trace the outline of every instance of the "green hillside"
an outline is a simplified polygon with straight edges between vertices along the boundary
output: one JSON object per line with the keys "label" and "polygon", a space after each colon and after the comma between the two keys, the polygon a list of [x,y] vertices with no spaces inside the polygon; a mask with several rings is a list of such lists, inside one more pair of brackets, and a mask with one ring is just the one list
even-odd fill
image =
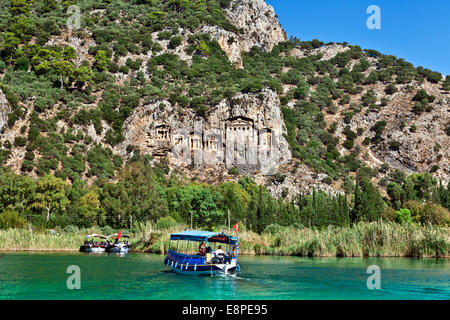
{"label": "green hillside", "polygon": [[[317,40],[306,42],[295,39],[280,41],[270,52],[258,46],[242,54],[243,69],[232,63],[218,41],[201,27],[214,27],[236,35],[228,44],[247,36],[226,17],[225,10],[232,10],[232,0],[88,0],[84,1],[28,0],[9,0],[0,4],[0,88],[8,102],[7,120],[0,133],[0,228],[25,227],[28,223],[41,228],[76,226],[128,227],[131,221],[157,221],[163,218],[172,223],[190,223],[207,228],[221,228],[230,211],[232,221],[239,221],[258,233],[274,224],[324,228],[330,225],[347,226],[360,221],[389,220],[404,223],[447,225],[450,221],[450,205],[446,145],[433,140],[436,156],[425,164],[419,162],[397,167],[382,163],[372,167],[363,155],[372,152],[390,159],[401,160],[404,144],[389,135],[394,128],[412,136],[417,129],[420,135],[427,115],[438,116],[449,98],[450,76],[444,79],[440,73],[412,65],[402,59],[347,44],[326,44]],[[275,176],[268,178],[267,186],[259,185],[235,168],[229,171],[230,181],[205,184],[172,168],[166,159],[141,152],[138,146],[128,144],[126,157],[115,153],[113,149],[125,140],[124,123],[139,106],[168,100],[180,115],[191,109],[199,119],[206,118],[211,108],[239,93],[259,94],[267,88],[278,94],[293,160]],[[293,197],[276,199],[270,192],[270,184],[282,183],[287,176],[294,175],[299,165],[306,165],[312,172],[327,176],[320,182],[339,191],[334,195],[319,191]],[[399,100],[403,108],[397,112],[410,114],[413,121],[398,120],[385,110],[396,107]],[[80,28],[71,30],[66,23],[74,17],[73,4],[80,9]],[[439,128],[436,139],[449,139],[450,126]],[[94,141],[87,130],[92,124],[102,141]],[[323,58],[331,47],[342,48],[329,59]],[[363,123],[358,117],[371,118]]]}

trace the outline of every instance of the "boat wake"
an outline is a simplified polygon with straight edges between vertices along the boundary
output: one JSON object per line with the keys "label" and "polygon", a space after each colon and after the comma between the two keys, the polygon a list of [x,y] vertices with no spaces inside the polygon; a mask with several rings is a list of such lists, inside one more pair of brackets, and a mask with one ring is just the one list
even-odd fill
{"label": "boat wake", "polygon": [[223,278],[228,278],[240,280],[251,281],[251,279],[245,278],[242,277],[234,273],[230,274],[219,273],[221,274],[216,274],[215,276]]}

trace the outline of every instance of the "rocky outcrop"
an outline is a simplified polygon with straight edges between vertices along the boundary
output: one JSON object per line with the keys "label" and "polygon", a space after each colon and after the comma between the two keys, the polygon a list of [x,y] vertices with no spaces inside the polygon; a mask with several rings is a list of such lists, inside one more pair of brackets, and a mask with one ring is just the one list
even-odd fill
{"label": "rocky outcrop", "polygon": [[279,164],[292,159],[288,144],[283,135],[286,129],[280,110],[280,103],[276,93],[270,90],[264,90],[262,94],[239,94],[231,99],[224,100],[210,110],[205,118],[199,118],[190,110],[180,110],[167,101],[160,101],[137,108],[124,124],[125,141],[115,150],[119,155],[126,156],[130,150],[129,145],[136,147],[145,154],[149,154],[155,157],[167,157],[172,165],[180,166],[222,167],[226,168],[237,167],[242,173],[249,172],[255,173],[259,172],[266,175],[276,174]]}
{"label": "rocky outcrop", "polygon": [[301,58],[307,55],[316,55],[321,54],[322,56],[320,60],[320,61],[324,61],[329,60],[335,57],[337,54],[350,50],[350,47],[338,44],[329,44],[331,45],[326,45],[315,49],[309,50],[304,50],[299,47],[293,49],[290,54],[295,57],[300,58]]}
{"label": "rocky outcrop", "polygon": [[[138,152],[152,156],[156,160],[167,157],[171,169],[176,170],[197,181],[213,184],[231,180],[236,182],[239,178],[236,170],[228,170],[235,167],[243,174],[248,174],[258,183],[267,185],[272,194],[277,197],[290,199],[317,188],[333,195],[342,189],[342,180],[335,181],[323,173],[316,172],[298,159],[291,159],[291,152],[283,135],[287,133],[280,109],[280,102],[275,92],[267,89],[257,94],[238,94],[209,108],[205,117],[199,117],[192,108],[183,108],[166,100],[148,101],[133,109],[132,115],[125,120],[123,128],[124,142],[112,148],[114,153],[128,159]],[[339,98],[333,101],[334,107],[323,111],[328,130],[332,129],[339,141],[337,148],[342,157],[354,152],[361,161],[380,172],[374,180],[379,183],[389,173],[384,164],[388,164],[391,169],[399,169],[407,173],[418,172],[430,172],[446,184],[450,176],[450,141],[447,134],[447,128],[450,124],[450,95],[443,91],[441,85],[415,81],[409,84],[399,84],[393,79],[398,91],[390,95],[386,95],[387,82],[380,81],[374,84],[356,84],[364,90],[351,92],[349,102],[341,104]],[[116,85],[128,86],[140,70],[149,84],[153,81],[153,75],[147,64],[152,57],[166,53],[173,54],[191,66],[194,57],[189,39],[190,35],[205,33],[215,39],[236,67],[243,67],[242,52],[258,47],[265,51],[271,51],[276,44],[288,40],[272,8],[263,0],[231,0],[229,7],[222,10],[232,25],[226,30],[220,26],[203,24],[194,30],[179,28],[176,34],[182,37],[181,43],[173,49],[169,44],[170,40],[161,38],[158,31],[151,34],[153,42],[160,44],[161,50],[145,50],[120,56],[114,62],[121,67],[129,59],[142,59],[141,69],[114,73]],[[69,31],[51,37],[46,44],[63,47],[70,46],[76,50],[75,66],[79,66],[84,59],[93,65],[95,57],[89,53],[89,47],[97,45],[88,28],[81,33]],[[11,109],[4,94],[0,90],[0,140],[12,142],[19,136],[25,136],[21,131],[22,127],[29,128],[32,105],[27,106],[28,114],[17,120],[12,129],[7,126],[8,115]],[[98,144],[110,148],[106,138],[110,126],[103,118],[100,132],[92,125],[71,124],[59,119],[57,131],[70,126],[76,131],[81,130],[93,140],[89,147]],[[349,50],[351,46],[330,43],[314,49],[294,48],[289,54],[297,58],[320,55],[320,60],[330,60],[338,54]],[[413,104],[412,98],[420,88],[436,97],[431,110],[418,115],[412,112]],[[14,147],[6,164],[19,173],[26,151],[25,147]],[[350,151],[344,147],[345,135],[343,129],[348,126],[357,134],[353,147]],[[387,121],[380,142],[374,142],[373,124],[381,120]],[[380,68],[378,58],[363,54],[370,66],[362,73],[366,78],[372,71]],[[81,104],[80,109],[96,108],[101,100],[103,88],[99,90],[87,105]],[[362,105],[362,96],[371,89],[376,97],[375,107]],[[296,88],[293,84],[283,84],[284,95]],[[43,119],[49,119],[56,115],[57,110],[39,115]],[[360,59],[352,59],[345,67],[350,71]],[[296,109],[297,98],[287,102],[287,108]],[[185,86],[183,94],[194,97]],[[316,84],[311,84],[311,93],[318,89]],[[104,14],[105,10],[97,10],[90,13]],[[287,73],[290,69],[286,64],[282,70]],[[37,149],[35,164],[41,155]],[[324,76],[321,72],[310,76]],[[165,31],[174,31],[167,25]],[[388,98],[387,102],[381,102],[381,98]],[[169,85],[178,85],[176,80]],[[336,81],[336,76],[330,76]]]}
{"label": "rocky outcrop", "polygon": [[91,38],[92,35],[86,31],[87,36],[81,38],[75,35],[73,31],[68,31],[65,37],[53,36],[47,41],[46,46],[57,46],[65,48],[66,47],[71,47],[75,50],[76,58],[74,62],[76,66],[80,66],[81,63],[84,59],[90,63],[94,63],[94,57],[89,54],[89,48],[92,46],[96,46],[95,40]]}
{"label": "rocky outcrop", "polygon": [[0,134],[6,125],[8,120],[8,114],[11,112],[10,107],[5,95],[3,93],[0,88]]}
{"label": "rocky outcrop", "polygon": [[[387,124],[384,134],[382,135],[383,141],[377,146],[373,150],[378,159],[389,164],[391,167],[401,169],[408,173],[419,172],[432,172],[435,177],[442,180],[446,185],[449,181],[450,173],[450,140],[446,132],[446,127],[450,121],[450,117],[448,112],[450,107],[450,98],[445,98],[433,104],[433,108],[431,112],[425,112],[418,116],[407,109],[397,104],[390,105],[378,120],[385,120]],[[406,109],[402,112],[398,112],[403,109]],[[414,126],[414,130],[410,128]]]}
{"label": "rocky outcrop", "polygon": [[[342,142],[346,139],[343,130],[347,126],[356,133],[359,129],[363,131],[361,135],[355,139],[355,146],[359,151],[359,158],[372,168],[380,168],[383,163],[388,164],[391,169],[398,169],[408,174],[416,172],[431,172],[433,176],[447,184],[450,179],[450,140],[446,132],[446,128],[450,122],[450,99],[448,94],[440,89],[440,85],[427,82],[423,83],[413,83],[414,90],[409,90],[407,85],[397,85],[398,92],[390,96],[385,94],[385,85],[379,84],[370,86],[377,98],[377,103],[380,107],[379,112],[357,112],[348,124],[343,121],[343,116],[347,110],[342,110],[339,114],[326,116],[328,123],[334,122],[338,123],[336,134]],[[431,110],[418,115],[412,111],[414,104],[413,97],[420,88],[437,98],[430,104]],[[373,140],[375,133],[371,128],[379,121],[385,121],[386,125],[381,136],[380,142],[366,146],[362,143],[367,138]],[[386,106],[380,106],[381,98],[390,98]],[[349,152],[342,146],[339,151],[344,155]],[[357,104],[360,100],[360,95],[352,98]]]}
{"label": "rocky outcrop", "polygon": [[241,45],[241,49],[247,51],[253,47],[258,46],[270,52],[274,46],[280,42],[287,40],[287,36],[276,16],[273,7],[269,5],[263,0],[233,0],[229,9],[224,10],[225,14],[234,26],[235,25],[239,30],[239,41]]}
{"label": "rocky outcrop", "polygon": [[314,170],[303,164],[297,161],[293,160],[283,164],[279,168],[279,174],[274,177],[266,177],[263,182],[274,197],[292,200],[296,199],[300,195],[310,194],[315,190],[319,190],[323,191],[329,195],[333,195],[342,194],[337,185],[330,185],[327,181],[327,174],[314,172]]}
{"label": "rocky outcrop", "polygon": [[235,0],[231,2],[230,7],[224,10],[224,14],[234,26],[238,28],[238,34],[234,33],[215,26],[204,26],[198,31],[210,34],[213,38],[217,40],[222,48],[227,54],[231,62],[237,66],[242,68],[242,62],[241,51],[247,51],[256,46],[261,48],[266,51],[271,51],[275,45],[288,39],[286,34],[279,22],[272,6],[268,5],[264,0]]}
{"label": "rocky outcrop", "polygon": [[241,54],[243,45],[240,41],[238,35],[232,32],[228,31],[216,26],[204,26],[198,31],[201,33],[206,33],[210,35],[214,39],[218,42],[222,49],[227,55],[231,63],[238,67],[242,67],[243,63]]}

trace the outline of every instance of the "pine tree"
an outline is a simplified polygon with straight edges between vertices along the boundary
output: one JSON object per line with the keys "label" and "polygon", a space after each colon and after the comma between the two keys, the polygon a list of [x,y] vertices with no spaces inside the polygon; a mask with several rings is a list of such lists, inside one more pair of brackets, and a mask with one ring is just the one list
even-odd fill
{"label": "pine tree", "polygon": [[356,221],[374,221],[378,220],[381,216],[385,208],[385,204],[378,189],[371,183],[369,179],[363,178],[361,182],[361,192],[359,189],[358,182],[355,188],[355,201],[352,218],[352,224]]}
{"label": "pine tree", "polygon": [[361,204],[361,199],[360,193],[361,193],[358,182],[356,184],[355,182],[354,201],[354,206],[352,212],[351,210],[351,214],[350,219],[352,224],[356,222],[358,215],[358,209]]}

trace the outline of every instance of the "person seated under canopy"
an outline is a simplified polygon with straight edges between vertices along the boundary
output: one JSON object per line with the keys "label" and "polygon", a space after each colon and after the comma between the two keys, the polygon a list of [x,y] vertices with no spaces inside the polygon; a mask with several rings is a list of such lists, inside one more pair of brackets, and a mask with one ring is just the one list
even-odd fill
{"label": "person seated under canopy", "polygon": [[205,253],[205,243],[202,241],[199,246],[198,249],[198,255],[203,256]]}
{"label": "person seated under canopy", "polygon": [[215,256],[219,261],[223,261],[225,256],[225,254],[223,250],[222,250],[220,245],[219,245],[217,250],[215,252]]}

